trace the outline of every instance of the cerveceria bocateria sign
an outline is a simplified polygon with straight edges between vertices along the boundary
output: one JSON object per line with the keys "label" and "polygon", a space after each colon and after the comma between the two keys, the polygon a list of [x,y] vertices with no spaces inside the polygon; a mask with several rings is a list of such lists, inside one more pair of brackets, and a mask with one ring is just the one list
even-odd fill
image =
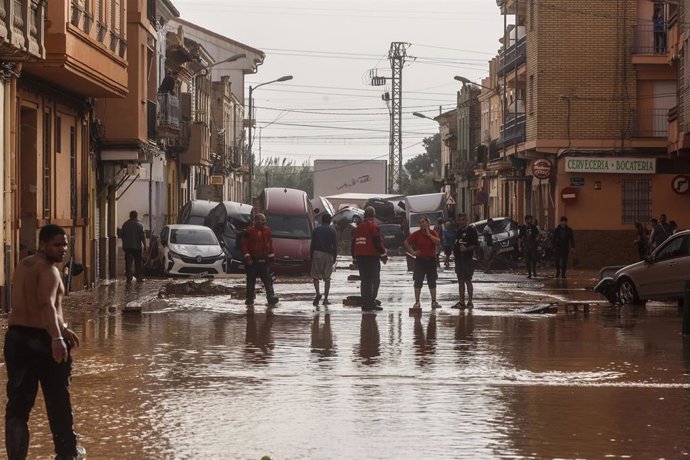
{"label": "cerveceria bocateria sign", "polygon": [[619,173],[626,174],[654,174],[656,167],[656,160],[652,158],[627,158],[611,157],[605,158],[583,157],[565,157],[565,171],[577,173]]}

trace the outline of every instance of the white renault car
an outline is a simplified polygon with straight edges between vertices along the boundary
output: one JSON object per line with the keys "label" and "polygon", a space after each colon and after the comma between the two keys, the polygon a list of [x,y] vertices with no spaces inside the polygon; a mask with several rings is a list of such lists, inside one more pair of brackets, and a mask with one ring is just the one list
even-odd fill
{"label": "white renault car", "polygon": [[220,274],[226,272],[227,257],[213,231],[208,227],[197,225],[177,224],[173,225],[166,225],[161,232],[161,243],[163,247],[164,263],[164,270],[166,274],[186,275],[201,274]]}

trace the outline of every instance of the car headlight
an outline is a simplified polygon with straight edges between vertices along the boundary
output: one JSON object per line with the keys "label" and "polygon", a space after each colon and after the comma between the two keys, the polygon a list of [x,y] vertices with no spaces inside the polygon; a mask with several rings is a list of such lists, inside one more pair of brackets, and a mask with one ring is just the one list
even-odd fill
{"label": "car headlight", "polygon": [[181,259],[183,257],[179,254],[174,252],[175,251],[170,250],[168,253],[168,258],[171,260],[173,260],[173,258]]}

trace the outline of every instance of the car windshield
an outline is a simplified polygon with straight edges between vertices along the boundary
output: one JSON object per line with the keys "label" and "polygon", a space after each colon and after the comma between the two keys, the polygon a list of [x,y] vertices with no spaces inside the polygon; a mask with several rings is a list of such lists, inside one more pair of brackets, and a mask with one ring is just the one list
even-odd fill
{"label": "car windshield", "polygon": [[228,217],[226,223],[224,231],[224,235],[228,237],[232,237],[236,236],[237,232],[244,230],[248,225],[248,220],[243,220],[237,219],[233,217]]}
{"label": "car windshield", "polygon": [[292,239],[311,239],[311,229],[308,217],[304,215],[283,215],[269,214],[265,217],[267,218],[267,224],[271,230],[273,237]]}
{"label": "car windshield", "polygon": [[210,229],[190,229],[186,228],[184,229],[172,229],[170,237],[170,243],[176,244],[195,245],[219,245],[214,235]]}
{"label": "car windshield", "polygon": [[[517,226],[515,222],[508,219],[501,219],[499,220],[494,220],[493,234],[507,232],[511,230],[516,230]],[[475,229],[481,234],[486,224],[486,222],[481,224],[476,224]]]}
{"label": "car windshield", "polygon": [[443,211],[435,211],[431,212],[414,214],[411,215],[409,224],[410,228],[419,227],[419,220],[424,217],[428,218],[432,226],[435,225],[438,220],[444,218]]}

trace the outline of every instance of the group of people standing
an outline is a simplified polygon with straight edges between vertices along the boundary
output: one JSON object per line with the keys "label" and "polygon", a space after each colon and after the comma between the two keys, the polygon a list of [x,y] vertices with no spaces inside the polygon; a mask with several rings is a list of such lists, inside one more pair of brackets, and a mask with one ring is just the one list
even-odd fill
{"label": "group of people standing", "polygon": [[637,248],[640,260],[642,260],[650,254],[669,237],[678,231],[678,227],[675,221],[672,220],[668,221],[666,214],[661,213],[658,219],[654,218],[650,219],[650,229],[649,231],[643,222],[635,222],[635,227],[636,235],[633,243]]}

